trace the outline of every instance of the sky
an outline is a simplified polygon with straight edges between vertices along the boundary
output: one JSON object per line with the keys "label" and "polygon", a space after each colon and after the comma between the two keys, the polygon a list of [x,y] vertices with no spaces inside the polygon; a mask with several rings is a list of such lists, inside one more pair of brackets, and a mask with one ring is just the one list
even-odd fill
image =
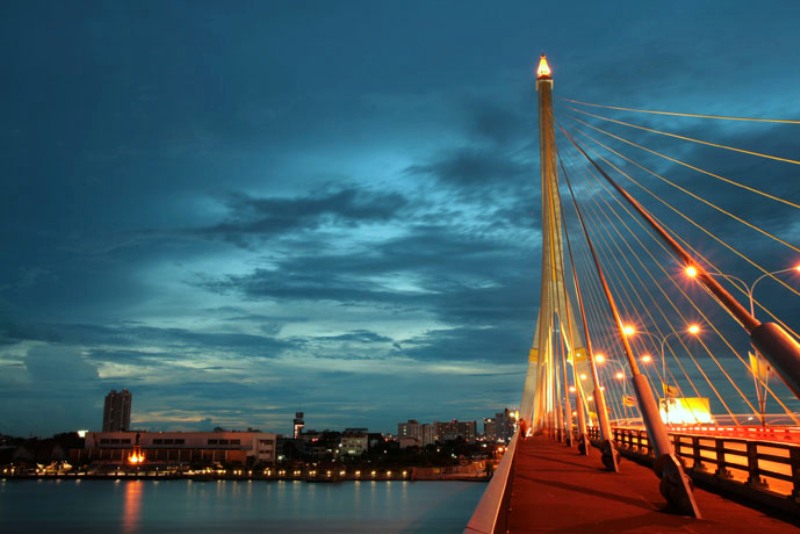
{"label": "sky", "polygon": [[258,429],[288,434],[295,411],[304,411],[310,429],[361,427],[390,433],[401,420],[478,420],[519,404],[538,308],[541,241],[537,118],[534,70],[541,52],[548,54],[558,96],[614,105],[736,115],[799,117],[800,7],[795,1],[550,2],[404,1],[66,2],[27,0],[0,4],[0,59],[4,69],[0,108],[0,434],[46,436],[58,432],[101,428],[103,397],[113,388],[133,392],[132,426],[152,430]]}

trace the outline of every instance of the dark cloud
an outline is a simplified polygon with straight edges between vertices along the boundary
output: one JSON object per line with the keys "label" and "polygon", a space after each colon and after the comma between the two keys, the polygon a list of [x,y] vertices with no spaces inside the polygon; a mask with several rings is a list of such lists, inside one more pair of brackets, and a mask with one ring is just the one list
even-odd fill
{"label": "dark cloud", "polygon": [[364,343],[391,343],[393,342],[392,338],[385,336],[366,330],[358,330],[334,336],[328,336],[322,339],[333,341],[355,342]]}
{"label": "dark cloud", "polygon": [[416,359],[425,360],[481,361],[504,363],[515,363],[525,358],[529,351],[532,338],[530,334],[533,325],[525,321],[519,321],[515,324],[499,327],[469,327],[430,331],[426,335],[403,344],[402,353]]}
{"label": "dark cloud", "polygon": [[413,174],[431,175],[445,183],[460,186],[489,188],[497,185],[517,181],[523,176],[532,174],[529,166],[501,154],[494,150],[470,147],[452,151],[444,154],[430,163],[411,166],[408,171]]}
{"label": "dark cloud", "polygon": [[530,109],[526,110],[513,109],[509,107],[505,107],[490,101],[473,101],[467,110],[471,129],[476,138],[492,142],[497,147],[506,147],[530,144],[530,132],[535,126],[535,115]]}
{"label": "dark cloud", "polygon": [[[257,269],[249,274],[201,281],[202,286],[217,292],[235,292],[253,299],[299,300],[314,301],[328,300],[343,303],[360,303],[411,309],[425,309],[448,322],[501,321],[524,314],[530,314],[533,307],[530,303],[535,293],[533,281],[527,274],[532,267],[533,252],[520,247],[521,243],[502,243],[494,239],[448,233],[437,227],[420,227],[412,234],[382,243],[361,255],[297,255],[276,264],[274,269]],[[393,289],[392,278],[401,283],[408,278],[418,286],[417,290]]]}
{"label": "dark cloud", "polygon": [[[273,337],[239,333],[197,331],[178,328],[159,328],[136,325],[113,326],[82,324],[30,324],[22,325],[8,324],[5,329],[4,336],[9,342],[17,341],[41,341],[60,344],[66,346],[89,346],[108,345],[122,347],[131,347],[152,344],[168,348],[221,350],[261,357],[275,357],[293,344]],[[114,359],[128,357],[141,358],[147,354],[134,350],[123,350],[105,354],[114,354]]]}
{"label": "dark cloud", "polygon": [[380,193],[350,188],[324,191],[313,196],[290,198],[255,198],[245,195],[236,195],[228,201],[228,208],[232,216],[226,221],[210,227],[196,230],[198,234],[219,238],[237,243],[245,243],[251,240],[264,240],[289,233],[304,230],[314,230],[326,225],[351,227],[372,222],[385,222],[395,217],[408,201],[399,193]]}

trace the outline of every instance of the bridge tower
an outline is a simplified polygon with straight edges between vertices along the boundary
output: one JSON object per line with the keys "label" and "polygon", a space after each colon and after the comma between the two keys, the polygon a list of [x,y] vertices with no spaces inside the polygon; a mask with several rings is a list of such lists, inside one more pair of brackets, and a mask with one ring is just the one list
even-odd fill
{"label": "bridge tower", "polygon": [[[587,454],[589,445],[586,433],[586,417],[593,418],[581,382],[576,377],[592,374],[594,404],[597,408],[594,416],[600,428],[604,464],[612,471],[618,470],[604,396],[591,355],[587,349],[591,346],[586,328],[582,339],[577,323],[582,320],[582,314],[576,318],[565,280],[563,235],[561,201],[559,192],[553,107],[553,80],[546,57],[542,54],[537,72],[536,86],[538,94],[542,204],[542,273],[540,307],[521,406],[521,417],[533,430],[550,432],[568,443],[572,432],[572,414],[569,391],[575,390],[579,448]],[[568,384],[567,358],[572,365],[572,385]],[[562,372],[558,373],[560,363]]]}
{"label": "bridge tower", "polygon": [[[537,74],[539,113],[541,180],[542,194],[542,280],[539,312],[521,407],[521,418],[536,431],[545,431],[560,437],[564,433],[571,433],[572,420],[567,391],[566,353],[572,363],[574,387],[579,408],[588,407],[581,395],[581,383],[575,377],[586,374],[587,364],[592,375],[594,402],[602,446],[603,462],[609,470],[618,471],[617,459],[603,392],[600,386],[577,277],[574,280],[584,338],[577,332],[564,274],[564,254],[561,204],[559,192],[552,96],[553,80],[546,57],[542,54]],[[597,268],[599,278],[618,327],[633,377],[632,382],[644,423],[656,453],[654,470],[661,480],[661,492],[673,506],[688,515],[700,517],[688,480],[673,450],[645,377],[639,371],[627,340],[621,331],[622,323],[583,221],[577,203],[575,208]],[[584,422],[578,419],[579,432],[584,433]],[[559,381],[559,365],[564,379]],[[557,349],[565,346],[567,351]]]}

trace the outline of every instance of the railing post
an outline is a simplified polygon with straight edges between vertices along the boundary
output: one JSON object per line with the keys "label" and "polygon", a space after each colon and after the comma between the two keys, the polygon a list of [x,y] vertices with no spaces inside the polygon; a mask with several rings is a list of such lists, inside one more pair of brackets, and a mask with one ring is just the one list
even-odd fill
{"label": "railing post", "polygon": [[714,474],[718,477],[723,478],[733,478],[733,476],[727,468],[725,457],[725,444],[723,439],[715,439],[715,447],[717,467]]}
{"label": "railing post", "polygon": [[766,480],[760,477],[760,471],[758,461],[758,443],[754,441],[748,441],[747,443],[748,477],[747,484],[753,487],[766,489],[768,486]]}
{"label": "railing post", "polygon": [[700,437],[696,436],[692,436],[692,452],[693,464],[692,469],[696,471],[704,471],[707,469],[703,463],[700,449]]}
{"label": "railing post", "polygon": [[795,501],[800,500],[800,447],[793,446],[789,448],[790,456],[790,468],[791,470],[793,487],[791,496]]}

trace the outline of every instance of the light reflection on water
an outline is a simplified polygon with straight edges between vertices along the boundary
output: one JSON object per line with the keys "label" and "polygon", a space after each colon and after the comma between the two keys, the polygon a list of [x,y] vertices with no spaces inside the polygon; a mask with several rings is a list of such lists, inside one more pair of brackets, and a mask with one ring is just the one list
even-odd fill
{"label": "light reflection on water", "polygon": [[127,481],[125,485],[123,523],[123,532],[126,534],[132,534],[137,532],[139,521],[140,512],[141,512],[142,487],[144,483],[139,481]]}
{"label": "light reflection on water", "polygon": [[104,480],[62,481],[20,481],[2,480],[0,486],[0,532],[29,532],[44,531],[97,533],[122,532],[126,534],[179,532],[194,533],[228,532],[232,533],[261,531],[295,533],[339,532],[344,533],[376,532],[389,533],[461,533],[486,486],[482,483],[456,482],[371,481],[331,483],[308,483],[297,481],[222,481],[200,482],[174,480],[148,481],[129,480],[113,482]]}

